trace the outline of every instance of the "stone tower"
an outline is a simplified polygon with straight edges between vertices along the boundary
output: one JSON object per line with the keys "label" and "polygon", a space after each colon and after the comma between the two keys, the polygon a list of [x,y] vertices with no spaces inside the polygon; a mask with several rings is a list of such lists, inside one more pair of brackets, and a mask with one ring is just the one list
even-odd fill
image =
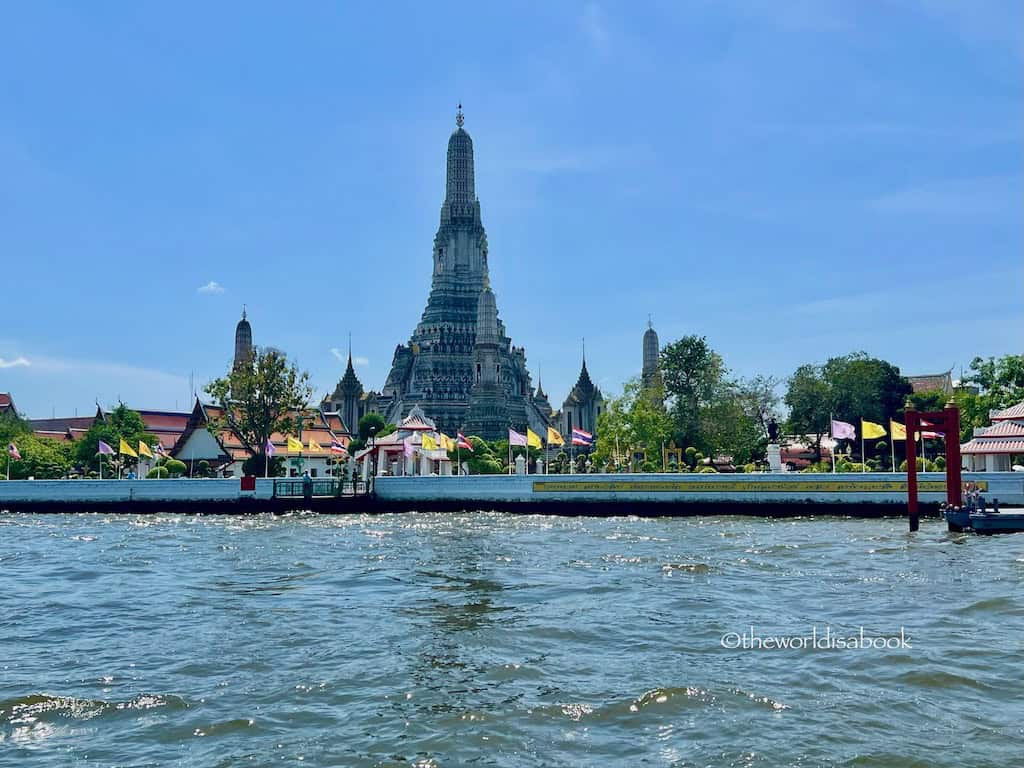
{"label": "stone tower", "polygon": [[[475,190],[473,141],[464,128],[464,117],[460,106],[447,149],[446,192],[432,249],[432,284],[426,307],[408,343],[396,347],[390,372],[379,398],[380,411],[389,422],[398,423],[417,405],[445,432],[467,431],[474,390],[480,402],[473,422],[476,434],[488,440],[504,437],[509,426],[522,430],[529,426],[538,432],[549,423],[535,404],[524,349],[513,347],[498,314],[495,300],[488,281],[488,243]],[[505,423],[497,427],[499,415],[493,411],[503,401]],[[477,343],[480,322],[487,321],[487,330]],[[484,358],[487,362],[488,381],[484,382]],[[481,365],[479,381],[477,374],[477,363]],[[501,391],[498,398],[492,385]]]}
{"label": "stone tower", "polygon": [[642,349],[642,366],[641,383],[643,390],[660,389],[662,385],[659,360],[660,348],[658,335],[649,319],[648,327],[643,336]]}
{"label": "stone tower", "polygon": [[251,361],[253,355],[252,330],[246,316],[246,309],[243,307],[242,317],[236,326],[233,367],[237,369]]}
{"label": "stone tower", "polygon": [[476,339],[474,347],[474,383],[470,392],[470,403],[463,425],[463,430],[468,434],[483,436],[502,435],[510,425],[509,409],[505,391],[500,382],[501,372],[500,360],[503,342],[498,326],[496,300],[487,283],[478,300]]}

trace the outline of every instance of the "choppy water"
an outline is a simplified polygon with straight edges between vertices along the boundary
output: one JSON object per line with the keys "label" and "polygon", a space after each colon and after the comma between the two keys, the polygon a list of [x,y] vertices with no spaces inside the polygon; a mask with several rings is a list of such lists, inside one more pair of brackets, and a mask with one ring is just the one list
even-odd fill
{"label": "choppy water", "polygon": [[[911,539],[902,520],[610,519],[411,514],[379,517],[0,516],[0,764],[74,766],[265,766],[285,764],[356,766],[1007,766],[1024,764],[1024,535],[986,538],[948,534],[933,520]],[[722,635],[751,627],[759,637],[830,633],[907,636],[911,650],[750,650],[722,648]]]}

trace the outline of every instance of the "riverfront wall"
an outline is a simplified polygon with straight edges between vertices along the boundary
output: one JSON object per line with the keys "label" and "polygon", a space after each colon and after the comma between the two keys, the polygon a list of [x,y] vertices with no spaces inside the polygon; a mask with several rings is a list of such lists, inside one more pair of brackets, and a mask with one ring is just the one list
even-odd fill
{"label": "riverfront wall", "polygon": [[[822,474],[779,473],[775,474],[648,474],[437,477],[378,477],[375,498],[379,505],[398,509],[462,508],[527,509],[518,511],[614,514],[709,514],[728,513],[777,515],[840,514],[898,515],[905,512],[907,497],[905,473]],[[1003,505],[1024,505],[1024,473],[965,473],[962,480],[979,482],[988,499],[998,498]],[[918,477],[921,503],[935,507],[946,498],[944,473],[920,473]]]}
{"label": "riverfront wall", "polygon": [[[500,510],[532,514],[641,514],[664,515],[718,514],[792,515],[835,514],[874,516],[905,514],[906,476],[898,473],[833,474],[652,474],[432,477],[377,477],[373,497],[294,499],[274,498],[274,479],[257,479],[253,490],[243,491],[239,479],[169,480],[58,480],[0,481],[0,511],[86,511],[149,512],[153,511],[245,513],[310,509],[323,512],[348,512]],[[1024,506],[1024,473],[965,473],[962,480],[978,482],[989,501],[998,498],[1002,506]],[[941,473],[919,474],[920,500],[934,509],[945,499],[945,479]]]}

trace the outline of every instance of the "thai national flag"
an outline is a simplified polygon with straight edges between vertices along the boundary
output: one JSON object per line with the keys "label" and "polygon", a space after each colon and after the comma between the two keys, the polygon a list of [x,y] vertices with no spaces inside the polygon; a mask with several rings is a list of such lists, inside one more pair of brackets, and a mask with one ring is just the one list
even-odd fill
{"label": "thai national flag", "polygon": [[462,449],[466,449],[473,453],[473,446],[460,431],[457,435],[457,444],[458,448]]}
{"label": "thai national flag", "polygon": [[572,445],[579,446],[592,446],[594,441],[592,434],[580,429],[573,428],[572,431],[572,440],[571,438]]}
{"label": "thai national flag", "polygon": [[347,454],[346,448],[337,440],[332,440],[330,448],[331,453],[343,455]]}
{"label": "thai national flag", "polygon": [[8,448],[8,454],[11,459],[19,461],[23,459],[19,452],[15,443],[11,442]]}

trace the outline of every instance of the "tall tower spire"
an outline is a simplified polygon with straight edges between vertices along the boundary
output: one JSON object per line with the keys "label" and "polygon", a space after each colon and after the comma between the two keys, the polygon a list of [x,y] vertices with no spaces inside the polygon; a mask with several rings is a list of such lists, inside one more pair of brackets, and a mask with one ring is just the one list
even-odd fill
{"label": "tall tower spire", "polygon": [[[457,127],[449,139],[447,155],[447,172],[446,203],[451,206],[472,206],[476,199],[474,177],[474,160],[472,139],[463,127],[464,119],[460,104],[456,119]],[[472,211],[460,212],[453,209],[452,214],[472,216]]]}
{"label": "tall tower spire", "polygon": [[386,420],[397,423],[415,407],[421,408],[443,430],[451,433],[471,424],[478,435],[490,440],[502,437],[511,423],[519,430],[529,425],[535,432],[549,425],[549,414],[541,412],[531,397],[533,390],[523,348],[513,346],[497,311],[496,300],[489,281],[488,242],[475,189],[473,141],[466,129],[461,103],[455,116],[456,124],[447,141],[446,182],[437,231],[433,241],[431,291],[421,318],[408,342],[396,346],[391,368],[377,402]]}
{"label": "tall tower spire", "polygon": [[242,317],[236,326],[233,364],[234,368],[238,368],[249,362],[252,358],[253,351],[251,326],[246,317],[246,307],[243,305]]}
{"label": "tall tower spire", "polygon": [[647,331],[643,334],[642,347],[642,363],[641,384],[644,389],[661,388],[662,382],[659,366],[660,343],[649,314]]}

